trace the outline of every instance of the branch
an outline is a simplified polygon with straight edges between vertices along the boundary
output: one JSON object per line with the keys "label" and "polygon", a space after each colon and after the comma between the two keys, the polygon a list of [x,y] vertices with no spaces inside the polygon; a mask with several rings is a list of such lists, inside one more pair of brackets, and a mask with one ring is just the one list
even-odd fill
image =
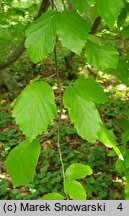
{"label": "branch", "polygon": [[[18,47],[17,49],[12,52],[11,56],[9,56],[5,62],[1,63],[0,64],[0,70],[4,69],[11,65],[18,60],[25,50],[24,44],[25,40],[25,37],[21,42],[19,46]],[[41,16],[42,14],[42,13],[46,12],[48,8],[50,3],[49,0],[42,0],[37,16],[33,19],[35,20]]]}
{"label": "branch", "polygon": [[0,64],[0,70],[4,69],[11,65],[12,64],[18,59],[20,58],[20,57],[23,53],[25,49],[24,45],[25,39],[20,43],[20,45],[18,47],[12,54],[5,62]]}
{"label": "branch", "polygon": [[47,10],[50,4],[50,1],[48,0],[42,0],[39,10],[37,17],[35,19],[39,18],[42,14],[43,12],[44,14]]}
{"label": "branch", "polygon": [[101,23],[101,17],[99,15],[95,20],[91,28],[91,30],[90,34],[92,34],[92,35],[96,33],[98,28]]}

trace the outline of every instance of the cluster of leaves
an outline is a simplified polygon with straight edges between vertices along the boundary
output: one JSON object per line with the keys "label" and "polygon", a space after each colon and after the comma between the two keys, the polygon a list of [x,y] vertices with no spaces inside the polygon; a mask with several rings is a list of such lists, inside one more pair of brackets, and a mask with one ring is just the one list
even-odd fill
{"label": "cluster of leaves", "polygon": [[[19,96],[14,102],[13,117],[15,117],[17,123],[20,127],[21,131],[26,135],[27,139],[20,144],[11,151],[6,161],[6,167],[8,172],[9,172],[15,186],[18,186],[22,184],[25,184],[33,180],[34,176],[35,170],[40,152],[40,145],[39,141],[35,139],[37,135],[41,134],[47,129],[48,125],[52,123],[53,118],[56,114],[57,110],[56,109],[53,92],[50,86],[46,82],[40,81],[36,81],[38,82],[33,82],[26,87]],[[93,101],[100,102],[106,100],[106,97],[102,89],[94,80],[90,79],[86,79],[80,78],[71,86],[66,89],[64,95],[64,105],[68,109],[71,120],[74,124],[74,126],[77,130],[78,134],[83,137],[82,138],[87,140],[92,143],[97,139],[104,143],[107,146],[113,148],[120,157],[121,154],[119,150],[116,146],[117,144],[115,140],[113,132],[107,130],[103,126],[98,112]],[[84,128],[87,123],[88,127]],[[79,126],[81,121],[81,127]],[[29,163],[28,158],[30,158]],[[30,101],[30,103],[27,102]]]}
{"label": "cluster of leaves", "polygon": [[[112,180],[117,175],[115,169],[114,163],[109,162],[110,159],[107,158],[107,150],[101,145],[90,145],[89,143],[85,142],[79,138],[77,140],[76,134],[76,130],[65,123],[61,127],[60,135],[61,139],[61,145],[65,170],[70,164],[79,162],[90,165],[94,171],[93,176],[85,178],[82,182],[84,187],[87,193],[87,199],[123,199],[124,195],[121,193],[122,187],[120,183],[113,183]],[[59,192],[64,195],[62,184],[62,180],[60,168],[60,162],[57,154],[57,150],[55,145],[53,141],[56,143],[57,132],[55,130],[55,136],[51,135],[50,138],[46,137],[46,140],[50,139],[52,143],[50,150],[47,143],[47,149],[43,147],[40,155],[39,162],[33,183],[29,183],[25,189],[21,187],[15,188],[14,189],[10,188],[8,181],[1,179],[0,183],[1,189],[1,193],[0,195],[1,199],[37,199],[43,195],[49,192]],[[0,139],[2,143],[4,143],[2,152],[1,153],[1,160],[2,162],[10,150],[18,144],[18,140],[20,136],[17,129],[16,131],[14,124],[13,127],[8,128],[1,134]],[[107,124],[109,128],[113,128],[117,124],[116,117],[116,110],[118,106],[121,107],[122,105],[121,101],[109,100],[108,104],[101,106],[100,113],[103,113],[108,120]],[[12,122],[12,119],[9,113],[5,115],[1,109],[1,119],[5,118],[3,123],[1,120],[2,125],[7,127],[8,123]],[[114,125],[108,125],[111,121]],[[44,146],[46,142],[41,140]],[[123,174],[119,174],[122,180]],[[112,112],[109,111],[112,107]],[[113,156],[111,160],[113,162]],[[110,117],[112,113],[112,118]],[[69,141],[67,140],[69,136]],[[8,106],[6,109],[8,110]],[[113,117],[114,119],[112,122]]]}
{"label": "cluster of leaves", "polygon": [[[61,126],[61,130],[60,134],[61,138],[61,145],[63,157],[65,168],[67,168],[70,164],[79,162],[90,165],[94,171],[93,176],[87,178],[81,181],[87,193],[87,199],[121,199],[124,197],[122,192],[121,194],[122,186],[118,183],[113,183],[112,180],[116,174],[114,163],[109,163],[109,159],[107,157],[107,150],[103,146],[99,145],[91,145],[88,143],[81,140],[80,138],[76,142],[76,132],[73,128],[69,128],[69,126],[65,124]],[[25,189],[21,187],[15,188],[14,189],[10,188],[8,181],[4,179],[0,181],[1,191],[0,195],[1,199],[37,199],[48,192],[52,192],[64,194],[62,184],[62,180],[60,168],[60,163],[59,158],[57,154],[57,149],[53,149],[55,145],[54,143],[51,148],[47,147],[47,149],[43,149],[40,154],[39,163],[35,177],[33,182],[28,184]],[[18,143],[18,137],[16,137],[15,131],[11,130],[6,130],[6,140],[1,141],[6,144],[3,145],[3,150],[1,156],[3,155],[2,162],[6,156],[13,146],[14,148],[16,143]],[[57,133],[53,136],[49,137],[50,141],[56,140]],[[12,145],[9,144],[9,139],[12,140]],[[69,142],[66,140],[69,135]],[[45,141],[42,141],[44,146]],[[106,114],[104,110],[102,112]]]}

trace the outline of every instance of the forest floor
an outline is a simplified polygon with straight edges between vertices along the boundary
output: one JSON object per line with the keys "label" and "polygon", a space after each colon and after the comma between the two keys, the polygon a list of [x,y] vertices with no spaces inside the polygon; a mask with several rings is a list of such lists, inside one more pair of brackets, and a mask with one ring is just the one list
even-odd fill
{"label": "forest floor", "polygon": [[[41,144],[41,153],[35,177],[34,182],[24,186],[13,188],[11,180],[5,169],[4,162],[10,150],[20,143],[25,138],[23,136],[11,115],[12,109],[12,103],[13,101],[21,90],[10,92],[6,89],[2,88],[0,95],[0,199],[36,199],[49,192],[58,192],[63,193],[63,184],[61,169],[57,146],[57,133],[56,118],[53,123],[43,135],[39,137]],[[124,191],[125,179],[123,175],[119,173],[119,162],[118,158],[111,149],[107,148],[101,143],[97,141],[95,144],[91,144],[79,137],[69,119],[67,112],[65,110],[62,115],[62,119],[60,131],[61,147],[65,169],[72,163],[79,162],[90,165],[93,170],[93,175],[85,178],[82,182],[87,191],[87,199],[109,199],[107,200],[116,199],[124,199]],[[112,129],[114,131],[118,145],[121,145],[121,135],[124,130],[125,125],[123,126],[121,119],[127,119],[129,113],[125,115],[125,111],[129,106],[129,88],[119,82],[117,79],[110,75],[99,73],[96,77],[96,79],[104,88],[110,98],[107,103],[98,107],[99,112],[107,128]],[[16,63],[13,67],[13,71],[11,73],[15,72],[17,78],[22,90],[29,82],[31,80],[39,74],[40,76],[52,86],[56,96],[57,105],[59,105],[60,95],[59,97],[58,82],[55,72],[54,58],[50,61],[46,59],[43,63],[36,66],[22,60],[20,64]],[[67,77],[65,66],[61,64],[59,58],[59,70],[61,71],[62,87],[62,93],[63,91],[63,87],[67,86],[71,82]],[[74,67],[73,71],[76,71],[75,76],[77,76],[86,70],[85,69],[81,63],[77,63],[76,56],[74,59]]]}

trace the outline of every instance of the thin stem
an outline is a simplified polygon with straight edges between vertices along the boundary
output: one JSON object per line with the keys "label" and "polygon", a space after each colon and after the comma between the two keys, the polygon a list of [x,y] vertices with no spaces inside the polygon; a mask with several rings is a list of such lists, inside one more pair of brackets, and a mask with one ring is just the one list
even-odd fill
{"label": "thin stem", "polygon": [[58,82],[59,89],[60,99],[60,104],[59,109],[60,107],[60,112],[58,118],[58,126],[57,141],[57,145],[59,153],[60,161],[62,169],[62,172],[63,180],[65,180],[65,175],[64,166],[62,154],[61,150],[60,139],[60,133],[61,121],[61,117],[63,110],[62,97],[62,93],[61,84],[60,75],[58,69],[57,59],[56,46],[54,49],[54,53],[55,61],[56,71]]}

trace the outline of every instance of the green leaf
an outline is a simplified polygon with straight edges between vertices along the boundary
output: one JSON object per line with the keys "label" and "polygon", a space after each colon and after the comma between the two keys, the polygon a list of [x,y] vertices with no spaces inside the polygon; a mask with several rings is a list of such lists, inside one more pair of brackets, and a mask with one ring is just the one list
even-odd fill
{"label": "green leaf", "polygon": [[129,62],[123,59],[124,60],[119,60],[118,67],[117,68],[117,72],[113,74],[118,78],[118,79],[122,81],[122,83],[127,84],[125,85],[129,86]]}
{"label": "green leaf", "polygon": [[93,43],[90,41],[88,41],[86,45],[86,54],[87,60],[89,64],[94,66],[96,69],[103,70],[107,68],[112,68],[116,69],[117,68],[119,55],[118,51],[114,48],[106,46],[100,45]]}
{"label": "green leaf", "polygon": [[127,185],[125,187],[125,200],[129,200],[129,183],[127,183]]}
{"label": "green leaf", "polygon": [[83,186],[82,185],[82,184],[75,180],[65,180],[64,183],[64,191],[67,196],[68,194],[70,198],[74,200],[86,200],[86,192]]}
{"label": "green leaf", "polygon": [[126,19],[128,14],[126,8],[122,8],[119,16],[117,22],[117,24],[119,28],[125,26],[126,24]]}
{"label": "green leaf", "polygon": [[123,157],[120,151],[117,147],[116,144],[117,146],[117,142],[115,141],[115,137],[113,132],[111,131],[113,130],[109,130],[107,129],[102,125],[101,124],[101,128],[98,134],[98,140],[102,142],[106,147],[113,148],[116,153],[119,157],[119,158],[123,160]]}
{"label": "green leaf", "polygon": [[109,73],[107,74],[111,74],[115,76],[121,81],[122,81],[122,83],[128,86],[129,86],[129,62],[124,60],[122,60],[120,59],[118,63],[118,66],[116,70],[111,69],[107,69],[103,72]]}
{"label": "green leaf", "polygon": [[71,11],[66,11],[66,10],[61,13],[53,11],[50,11],[45,13],[39,18],[33,22],[27,30],[26,33],[26,37],[25,46],[30,57],[34,63],[36,63],[40,61],[44,58],[48,56],[48,54],[52,52],[54,48],[56,36],[58,35],[60,40],[61,41],[63,46],[78,54],[80,54],[84,46],[88,36],[88,34],[90,30],[90,24],[85,20],[78,14]]}
{"label": "green leaf", "polygon": [[121,31],[121,35],[123,39],[128,39],[129,37],[129,25]]}
{"label": "green leaf", "polygon": [[78,14],[71,11],[65,11],[61,13],[58,20],[58,25],[57,32],[59,39],[62,43],[63,46],[69,49],[77,54],[80,54],[86,42],[88,36],[89,30],[90,32],[90,27],[89,23],[85,20]]}
{"label": "green leaf", "polygon": [[91,175],[92,173],[92,168],[91,170],[90,166],[79,163],[74,163],[76,164],[71,164],[67,169],[65,173],[66,178],[67,180],[71,180],[83,178],[87,176],[87,175]]}
{"label": "green leaf", "polygon": [[125,169],[129,169],[129,150],[126,150],[126,153],[124,157],[124,161]]}
{"label": "green leaf", "polygon": [[120,120],[120,126],[122,130],[125,130],[123,131],[129,130],[129,119],[127,118],[128,119],[122,118]]}
{"label": "green leaf", "polygon": [[72,122],[73,122],[78,134],[84,139],[88,140],[89,142],[93,143],[95,142],[97,138],[97,134],[100,128],[100,119],[99,114],[96,108],[94,103],[86,97],[85,92],[86,91],[82,91],[76,84],[72,86],[70,86],[66,89],[64,93],[63,100],[64,105],[68,110]]}
{"label": "green leaf", "polygon": [[123,161],[119,159],[115,162],[115,168],[117,172],[121,174],[124,173],[125,170],[124,161]]}
{"label": "green leaf", "polygon": [[33,181],[35,173],[36,165],[37,165],[40,152],[40,144],[38,140],[35,140],[31,143],[26,140],[21,143],[12,150],[10,152],[5,162],[7,172],[9,173],[15,187],[17,186],[24,185],[28,183]]}
{"label": "green leaf", "polygon": [[103,103],[107,102],[108,98],[107,100],[107,96],[106,94],[103,90],[103,89],[96,81],[91,78],[89,78],[85,79],[81,77],[78,79],[77,80],[74,85],[84,93],[86,97],[87,96],[90,99],[94,101],[96,103]]}
{"label": "green leaf", "polygon": [[44,58],[48,56],[48,54],[52,52],[54,48],[55,44],[56,32],[56,22],[58,18],[58,13],[54,11],[50,11],[46,13],[45,13],[39,18],[33,22],[27,30],[26,33],[26,37],[25,46],[27,49],[28,54],[34,63],[36,63],[40,61]]}
{"label": "green leaf", "polygon": [[122,135],[122,141],[123,145],[126,145],[129,140],[129,129],[125,131]]}
{"label": "green leaf", "polygon": [[16,120],[16,122],[19,126],[21,130],[26,136],[29,140],[30,142],[38,135],[42,133],[47,130],[48,125],[52,123],[53,119],[57,112],[55,103],[54,98],[54,94],[52,89],[47,83],[42,81],[37,81],[39,82],[32,83],[27,86],[21,93],[14,103],[13,116]]}
{"label": "green leaf", "polygon": [[117,145],[117,142],[115,141],[115,137],[112,131],[113,130],[109,130],[107,129],[102,125],[101,124],[101,128],[98,135],[98,139],[102,142],[108,147],[111,148]]}
{"label": "green leaf", "polygon": [[96,1],[96,5],[99,13],[102,18],[105,19],[105,20],[109,26],[113,26],[115,21],[116,21],[119,15],[121,10],[124,6],[124,1],[122,0],[105,0],[107,1],[103,0],[94,0]]}
{"label": "green leaf", "polygon": [[42,200],[64,200],[64,196],[60,195],[62,194],[56,193],[52,192],[54,193],[49,193],[45,195],[41,198],[39,199]]}
{"label": "green leaf", "polygon": [[70,0],[70,2],[74,5],[75,9],[81,12],[81,13],[85,12],[88,6],[87,0],[79,0],[81,1],[75,0]]}

